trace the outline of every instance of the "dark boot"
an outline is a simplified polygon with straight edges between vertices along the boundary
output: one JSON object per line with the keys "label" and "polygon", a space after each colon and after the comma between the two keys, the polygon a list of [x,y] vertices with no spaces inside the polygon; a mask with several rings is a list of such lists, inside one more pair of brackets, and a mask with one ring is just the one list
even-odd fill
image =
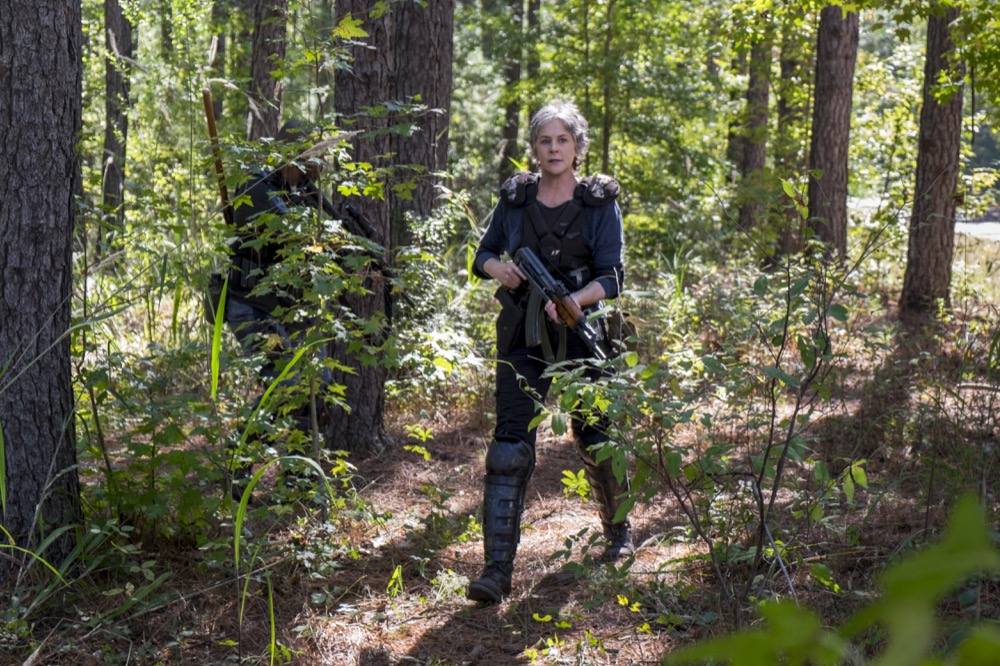
{"label": "dark boot", "polygon": [[578,440],[577,445],[583,459],[586,473],[598,511],[607,545],[604,554],[604,559],[614,561],[632,556],[635,551],[632,539],[630,522],[627,516],[617,523],[614,520],[630,489],[628,476],[619,482],[613,471],[613,463],[611,458],[604,459],[599,463],[594,463],[594,455],[587,446]]}
{"label": "dark boot", "polygon": [[534,449],[525,443],[494,442],[487,455],[487,472],[484,485],[483,516],[484,556],[486,565],[480,578],[470,583],[466,595],[469,600],[494,605],[510,594],[514,561],[520,537],[520,523],[527,483],[534,468]]}

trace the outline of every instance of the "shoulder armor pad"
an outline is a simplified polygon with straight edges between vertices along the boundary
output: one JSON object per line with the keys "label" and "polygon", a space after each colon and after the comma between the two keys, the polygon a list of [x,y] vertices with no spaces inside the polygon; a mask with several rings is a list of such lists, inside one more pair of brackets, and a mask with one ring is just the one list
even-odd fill
{"label": "shoulder armor pad", "polygon": [[578,190],[585,204],[594,207],[606,205],[613,202],[617,197],[620,191],[620,187],[616,180],[609,176],[601,174],[594,175],[582,178],[578,186]]}
{"label": "shoulder armor pad", "polygon": [[534,173],[522,172],[508,178],[501,187],[500,194],[507,204],[513,207],[519,207],[524,206],[529,197],[533,198],[536,192],[539,175]]}

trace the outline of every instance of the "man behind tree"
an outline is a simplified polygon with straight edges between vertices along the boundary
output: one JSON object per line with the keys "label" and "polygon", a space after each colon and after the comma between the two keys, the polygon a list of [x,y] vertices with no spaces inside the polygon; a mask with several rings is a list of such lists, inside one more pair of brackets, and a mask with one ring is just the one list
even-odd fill
{"label": "man behind tree", "polygon": [[[320,207],[323,201],[316,183],[325,164],[319,156],[330,142],[324,140],[276,169],[264,167],[253,171],[237,190],[233,202],[234,235],[229,244],[231,251],[225,319],[246,354],[262,357],[262,363],[256,369],[264,384],[269,385],[276,380],[295,355],[319,319],[301,302],[302,290],[294,273],[282,272],[281,262],[299,252],[305,233],[298,225],[304,218],[294,209]],[[315,383],[296,368],[285,374],[268,409],[271,414],[290,417],[291,423],[257,421],[247,439],[261,439],[264,432],[272,428],[285,438],[285,448],[292,453],[308,453],[313,449],[308,444],[315,426],[322,427],[326,410],[322,397],[331,382],[330,370],[322,369]],[[238,433],[238,440],[229,445],[233,453],[233,497],[239,498],[254,461],[236,443],[245,437]],[[292,120],[283,125],[275,138],[281,144],[314,143],[320,136],[300,121]],[[255,411],[263,396],[263,390],[252,405]],[[330,215],[335,214],[331,206],[322,206]],[[302,472],[285,477],[301,479]]]}

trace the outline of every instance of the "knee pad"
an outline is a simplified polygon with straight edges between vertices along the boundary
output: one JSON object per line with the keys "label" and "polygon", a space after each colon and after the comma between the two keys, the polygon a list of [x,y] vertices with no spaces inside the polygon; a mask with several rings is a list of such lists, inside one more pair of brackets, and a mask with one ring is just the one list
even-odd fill
{"label": "knee pad", "polygon": [[493,442],[488,449],[486,457],[486,471],[488,475],[510,476],[526,480],[532,473],[535,462],[535,455],[534,448],[522,441],[515,442],[498,440]]}

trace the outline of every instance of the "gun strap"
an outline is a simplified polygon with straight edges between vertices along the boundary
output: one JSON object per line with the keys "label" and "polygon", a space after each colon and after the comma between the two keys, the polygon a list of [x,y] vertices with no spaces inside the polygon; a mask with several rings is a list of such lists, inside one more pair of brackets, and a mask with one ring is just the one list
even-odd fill
{"label": "gun strap", "polygon": [[554,351],[550,331],[544,310],[547,301],[537,290],[531,289],[526,309],[525,332],[525,343],[530,348],[541,346],[543,357],[548,364],[565,360],[567,352],[567,327],[563,325],[557,326],[558,332],[558,346]]}
{"label": "gun strap", "polygon": [[567,328],[564,324],[557,327],[559,337],[557,350],[553,354],[551,340],[547,329],[542,336],[542,344],[543,356],[548,363],[560,362],[566,359],[567,347]]}

